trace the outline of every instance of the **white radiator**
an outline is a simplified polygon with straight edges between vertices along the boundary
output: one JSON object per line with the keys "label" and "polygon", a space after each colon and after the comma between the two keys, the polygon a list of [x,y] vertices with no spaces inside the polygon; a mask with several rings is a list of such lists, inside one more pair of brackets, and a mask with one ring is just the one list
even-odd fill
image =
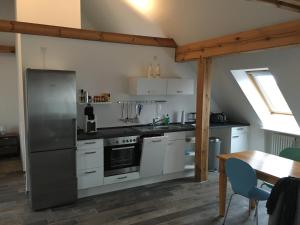
{"label": "white radiator", "polygon": [[286,135],[277,133],[272,133],[271,136],[271,140],[270,153],[277,155],[284,149],[290,147],[294,147],[296,142],[296,137]]}

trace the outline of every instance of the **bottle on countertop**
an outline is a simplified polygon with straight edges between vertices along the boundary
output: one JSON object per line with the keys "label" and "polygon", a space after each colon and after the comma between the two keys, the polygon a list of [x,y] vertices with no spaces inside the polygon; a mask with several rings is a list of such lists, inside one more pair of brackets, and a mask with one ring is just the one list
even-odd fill
{"label": "bottle on countertop", "polygon": [[185,124],[185,112],[186,111],[182,110],[181,115],[181,124]]}
{"label": "bottle on countertop", "polygon": [[147,76],[148,78],[152,78],[153,74],[153,68],[151,63],[147,68]]}
{"label": "bottle on countertop", "polygon": [[155,66],[154,73],[155,77],[160,77],[160,64],[159,63]]}
{"label": "bottle on countertop", "polygon": [[169,115],[167,113],[164,117],[163,123],[165,124],[163,125],[169,125],[170,121]]}

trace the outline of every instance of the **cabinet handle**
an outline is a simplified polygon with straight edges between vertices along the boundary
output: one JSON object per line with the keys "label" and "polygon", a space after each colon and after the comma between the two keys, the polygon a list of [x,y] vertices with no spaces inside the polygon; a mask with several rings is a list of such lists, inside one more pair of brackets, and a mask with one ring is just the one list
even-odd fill
{"label": "cabinet handle", "polygon": [[234,136],[231,138],[239,138],[239,136]]}
{"label": "cabinet handle", "polygon": [[239,128],[236,130],[243,130],[245,128]]}
{"label": "cabinet handle", "polygon": [[157,143],[163,141],[161,140],[152,140],[153,143]]}
{"label": "cabinet handle", "polygon": [[121,177],[116,178],[120,180],[122,179],[126,179],[127,177],[128,176],[125,176]]}
{"label": "cabinet handle", "polygon": [[149,94],[152,92],[149,90],[146,92]]}
{"label": "cabinet handle", "polygon": [[89,174],[96,173],[96,171],[89,171],[85,172],[85,174]]}
{"label": "cabinet handle", "polygon": [[94,151],[92,152],[85,152],[86,155],[93,154],[97,153]]}
{"label": "cabinet handle", "polygon": [[183,91],[177,90],[177,93],[183,93]]}
{"label": "cabinet handle", "polygon": [[83,144],[96,144],[96,142],[86,142]]}

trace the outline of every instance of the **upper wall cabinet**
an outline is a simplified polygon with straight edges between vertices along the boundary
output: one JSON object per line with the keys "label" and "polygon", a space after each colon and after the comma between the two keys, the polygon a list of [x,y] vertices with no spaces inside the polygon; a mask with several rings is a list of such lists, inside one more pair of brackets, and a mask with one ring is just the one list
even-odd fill
{"label": "upper wall cabinet", "polygon": [[192,79],[179,79],[175,78],[171,79],[155,78],[133,77],[129,77],[129,88],[130,94],[135,95],[154,95],[152,96],[159,95],[193,95],[194,93],[194,83]]}
{"label": "upper wall cabinet", "polygon": [[134,95],[166,95],[167,80],[165,79],[161,79],[149,78],[151,79],[146,78],[136,77],[132,77],[131,79],[130,77],[129,85],[130,93]]}
{"label": "upper wall cabinet", "polygon": [[167,95],[193,95],[194,93],[194,81],[191,79],[168,79],[167,82]]}

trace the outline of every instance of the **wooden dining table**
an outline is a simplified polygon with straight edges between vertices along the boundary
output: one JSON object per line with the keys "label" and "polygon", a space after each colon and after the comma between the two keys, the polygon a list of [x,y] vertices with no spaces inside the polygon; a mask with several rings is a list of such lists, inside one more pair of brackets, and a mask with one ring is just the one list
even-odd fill
{"label": "wooden dining table", "polygon": [[232,158],[237,158],[242,160],[248,163],[256,172],[257,178],[264,181],[272,184],[276,183],[279,178],[291,176],[300,178],[300,162],[298,162],[281,157],[259,151],[244,151],[242,152],[233,153],[227,154],[222,154],[218,156],[219,160],[219,215],[224,217],[225,211],[226,198],[227,188],[227,177],[225,171],[225,163],[227,159]]}

